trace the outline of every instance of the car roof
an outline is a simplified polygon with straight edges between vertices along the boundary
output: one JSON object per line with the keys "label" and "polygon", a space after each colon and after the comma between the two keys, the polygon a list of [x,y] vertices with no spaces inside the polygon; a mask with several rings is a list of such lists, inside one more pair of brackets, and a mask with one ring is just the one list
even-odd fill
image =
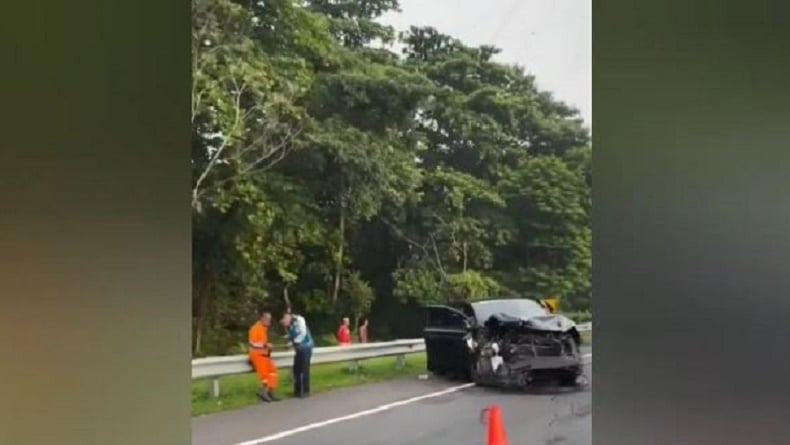
{"label": "car roof", "polygon": [[472,302],[454,302],[444,305],[434,305],[428,306],[428,310],[441,310],[444,308],[449,308],[464,313],[468,316],[473,316],[477,325],[482,325],[491,316],[498,313],[507,315],[511,315],[515,312],[522,312],[524,306],[528,307],[533,306],[535,310],[544,308],[538,301],[526,298],[497,298],[499,299],[480,300]]}
{"label": "car roof", "polygon": [[501,305],[507,305],[515,301],[528,301],[540,306],[539,302],[535,300],[526,298],[499,298],[495,299],[479,300],[472,302],[455,301],[445,304],[440,304],[428,305],[427,308],[437,308],[448,307],[456,309],[461,309],[468,306],[474,309],[483,307],[487,307]]}
{"label": "car roof", "polygon": [[501,298],[499,299],[481,300],[470,303],[473,308],[477,307],[495,305],[502,305],[510,303],[514,301],[528,301],[536,304],[540,304],[536,301],[531,299],[525,298]]}

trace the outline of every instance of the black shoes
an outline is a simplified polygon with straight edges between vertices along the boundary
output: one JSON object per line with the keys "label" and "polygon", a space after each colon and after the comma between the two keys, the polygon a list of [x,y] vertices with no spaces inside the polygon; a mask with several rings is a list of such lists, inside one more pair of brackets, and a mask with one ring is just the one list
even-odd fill
{"label": "black shoes", "polygon": [[264,402],[268,403],[273,402],[280,401],[281,399],[274,394],[271,390],[266,388],[261,388],[257,393],[258,397]]}
{"label": "black shoes", "polygon": [[[257,392],[257,396],[264,402],[269,403],[279,401],[282,399],[275,395],[274,392],[266,388],[262,388]],[[301,399],[309,398],[310,393],[306,392],[301,394],[297,393],[293,393],[293,397]]]}
{"label": "black shoes", "polygon": [[257,396],[264,402],[268,403],[274,401],[271,395],[271,392],[267,389],[261,389],[257,392]]}

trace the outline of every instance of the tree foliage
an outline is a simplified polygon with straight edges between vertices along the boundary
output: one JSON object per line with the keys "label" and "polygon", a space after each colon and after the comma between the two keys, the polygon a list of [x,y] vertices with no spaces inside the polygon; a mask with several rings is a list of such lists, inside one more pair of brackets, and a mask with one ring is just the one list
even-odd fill
{"label": "tree foliage", "polygon": [[[400,35],[378,21],[381,15],[398,7],[397,0],[268,0],[264,2],[205,0],[193,5],[193,286],[194,354],[225,354],[242,339],[257,307],[264,304],[276,312],[290,308],[306,313],[316,334],[333,331],[340,317],[370,317],[373,337],[419,335],[421,305],[503,296],[559,296],[570,310],[588,310],[591,299],[590,275],[591,147],[577,111],[550,97],[522,68],[495,62],[496,47],[472,47],[430,28],[414,28]],[[398,55],[388,45],[397,41],[403,49]]]}

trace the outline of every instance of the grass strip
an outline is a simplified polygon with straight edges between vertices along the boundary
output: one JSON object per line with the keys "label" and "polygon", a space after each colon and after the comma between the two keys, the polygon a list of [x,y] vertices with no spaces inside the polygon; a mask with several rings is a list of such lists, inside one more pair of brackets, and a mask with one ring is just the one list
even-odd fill
{"label": "grass strip", "polygon": [[[395,357],[375,358],[361,361],[358,371],[350,370],[350,363],[334,363],[313,366],[311,370],[311,393],[315,394],[335,389],[388,380],[400,377],[411,376],[426,372],[426,359],[425,352],[406,354],[406,362],[403,368],[397,369]],[[261,403],[255,394],[260,385],[257,376],[253,373],[239,375],[220,377],[220,396],[216,398],[210,396],[210,380],[198,380],[192,382],[192,400],[191,407],[193,416],[203,415],[240,408]],[[279,369],[279,388],[278,395],[284,399],[291,397],[292,386],[291,369]]]}

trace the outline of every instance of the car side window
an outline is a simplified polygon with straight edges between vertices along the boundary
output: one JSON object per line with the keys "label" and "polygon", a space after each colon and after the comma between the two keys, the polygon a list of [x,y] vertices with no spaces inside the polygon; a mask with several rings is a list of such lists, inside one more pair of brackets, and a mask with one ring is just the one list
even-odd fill
{"label": "car side window", "polygon": [[464,316],[457,312],[445,307],[434,307],[429,309],[428,326],[436,328],[446,328],[463,329],[465,326],[465,320]]}
{"label": "car side window", "polygon": [[475,322],[476,319],[474,310],[470,304],[464,304],[463,307],[463,311],[467,318],[473,322]]}

